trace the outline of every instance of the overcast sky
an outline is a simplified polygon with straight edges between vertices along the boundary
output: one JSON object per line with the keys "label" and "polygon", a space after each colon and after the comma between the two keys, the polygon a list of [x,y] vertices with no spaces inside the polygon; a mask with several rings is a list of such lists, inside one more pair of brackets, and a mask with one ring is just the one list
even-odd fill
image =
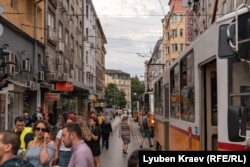
{"label": "overcast sky", "polygon": [[[129,73],[131,77],[137,76],[140,77],[140,80],[143,80],[145,70],[144,65],[145,60],[149,60],[150,53],[154,48],[157,41],[162,35],[162,28],[161,19],[163,19],[165,14],[167,14],[169,10],[168,3],[169,0],[92,0],[96,11],[99,18],[101,22],[103,30],[108,42],[105,46],[107,53],[105,59],[105,65],[106,69],[115,69],[125,71],[123,72]],[[137,53],[141,55],[146,57],[140,57]]]}

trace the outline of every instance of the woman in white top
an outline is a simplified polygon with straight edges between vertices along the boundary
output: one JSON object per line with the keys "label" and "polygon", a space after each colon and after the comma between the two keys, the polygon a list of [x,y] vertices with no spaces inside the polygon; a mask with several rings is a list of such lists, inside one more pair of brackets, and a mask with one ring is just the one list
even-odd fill
{"label": "woman in white top", "polygon": [[[59,130],[56,136],[55,142],[56,146],[56,149],[53,162],[53,165],[57,165],[61,167],[67,167],[70,160],[71,154],[71,148],[67,148],[65,147],[63,142],[62,141],[62,130],[63,129]],[[67,119],[66,124],[71,123],[75,122],[71,119]]]}

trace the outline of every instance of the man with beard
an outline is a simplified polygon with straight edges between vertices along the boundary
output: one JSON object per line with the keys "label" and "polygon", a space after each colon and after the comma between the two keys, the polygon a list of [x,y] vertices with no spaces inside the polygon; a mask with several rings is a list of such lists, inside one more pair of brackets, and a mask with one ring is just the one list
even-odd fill
{"label": "man with beard", "polygon": [[94,167],[94,162],[92,153],[90,149],[86,143],[82,140],[82,133],[81,129],[79,125],[75,123],[70,123],[72,124],[66,124],[62,131],[62,139],[64,143],[65,147],[71,148],[72,153],[68,167]]}

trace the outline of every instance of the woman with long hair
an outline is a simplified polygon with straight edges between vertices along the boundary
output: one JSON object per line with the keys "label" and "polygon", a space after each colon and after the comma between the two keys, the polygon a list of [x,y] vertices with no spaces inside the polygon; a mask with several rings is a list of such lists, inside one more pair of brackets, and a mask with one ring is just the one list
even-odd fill
{"label": "woman with long hair", "polygon": [[55,144],[53,140],[52,141],[50,135],[51,131],[51,127],[49,123],[47,121],[43,120],[39,120],[35,122],[33,126],[33,130],[35,135],[35,139],[29,142],[27,150],[25,155],[25,159],[32,164],[37,167],[47,167],[51,166],[53,158],[53,156],[55,152]]}
{"label": "woman with long hair", "polygon": [[78,122],[79,125],[82,131],[83,137],[82,137],[84,141],[88,144],[89,141],[91,141],[92,132],[91,131],[87,124],[87,121],[83,119],[79,119]]}
{"label": "woman with long hair", "polygon": [[130,122],[129,122],[127,114],[125,114],[121,116],[122,119],[120,124],[119,131],[119,137],[121,137],[123,142],[122,147],[123,150],[122,151],[123,154],[126,155],[127,155],[128,145],[130,142],[130,134],[131,132],[133,137],[134,135],[130,125]]}
{"label": "woman with long hair", "polygon": [[91,141],[87,142],[87,143],[91,149],[94,157],[94,161],[95,167],[101,167],[100,158],[101,151],[100,144],[101,130],[100,130],[97,118],[90,118],[90,128],[92,133],[91,136]]}

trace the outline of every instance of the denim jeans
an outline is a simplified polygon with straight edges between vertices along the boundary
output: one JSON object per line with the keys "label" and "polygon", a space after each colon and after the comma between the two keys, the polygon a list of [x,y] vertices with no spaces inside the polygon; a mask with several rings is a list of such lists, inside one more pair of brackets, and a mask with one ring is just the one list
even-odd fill
{"label": "denim jeans", "polygon": [[58,165],[61,167],[67,167],[70,160],[71,155],[71,151],[61,151],[60,149],[59,154],[58,161]]}

